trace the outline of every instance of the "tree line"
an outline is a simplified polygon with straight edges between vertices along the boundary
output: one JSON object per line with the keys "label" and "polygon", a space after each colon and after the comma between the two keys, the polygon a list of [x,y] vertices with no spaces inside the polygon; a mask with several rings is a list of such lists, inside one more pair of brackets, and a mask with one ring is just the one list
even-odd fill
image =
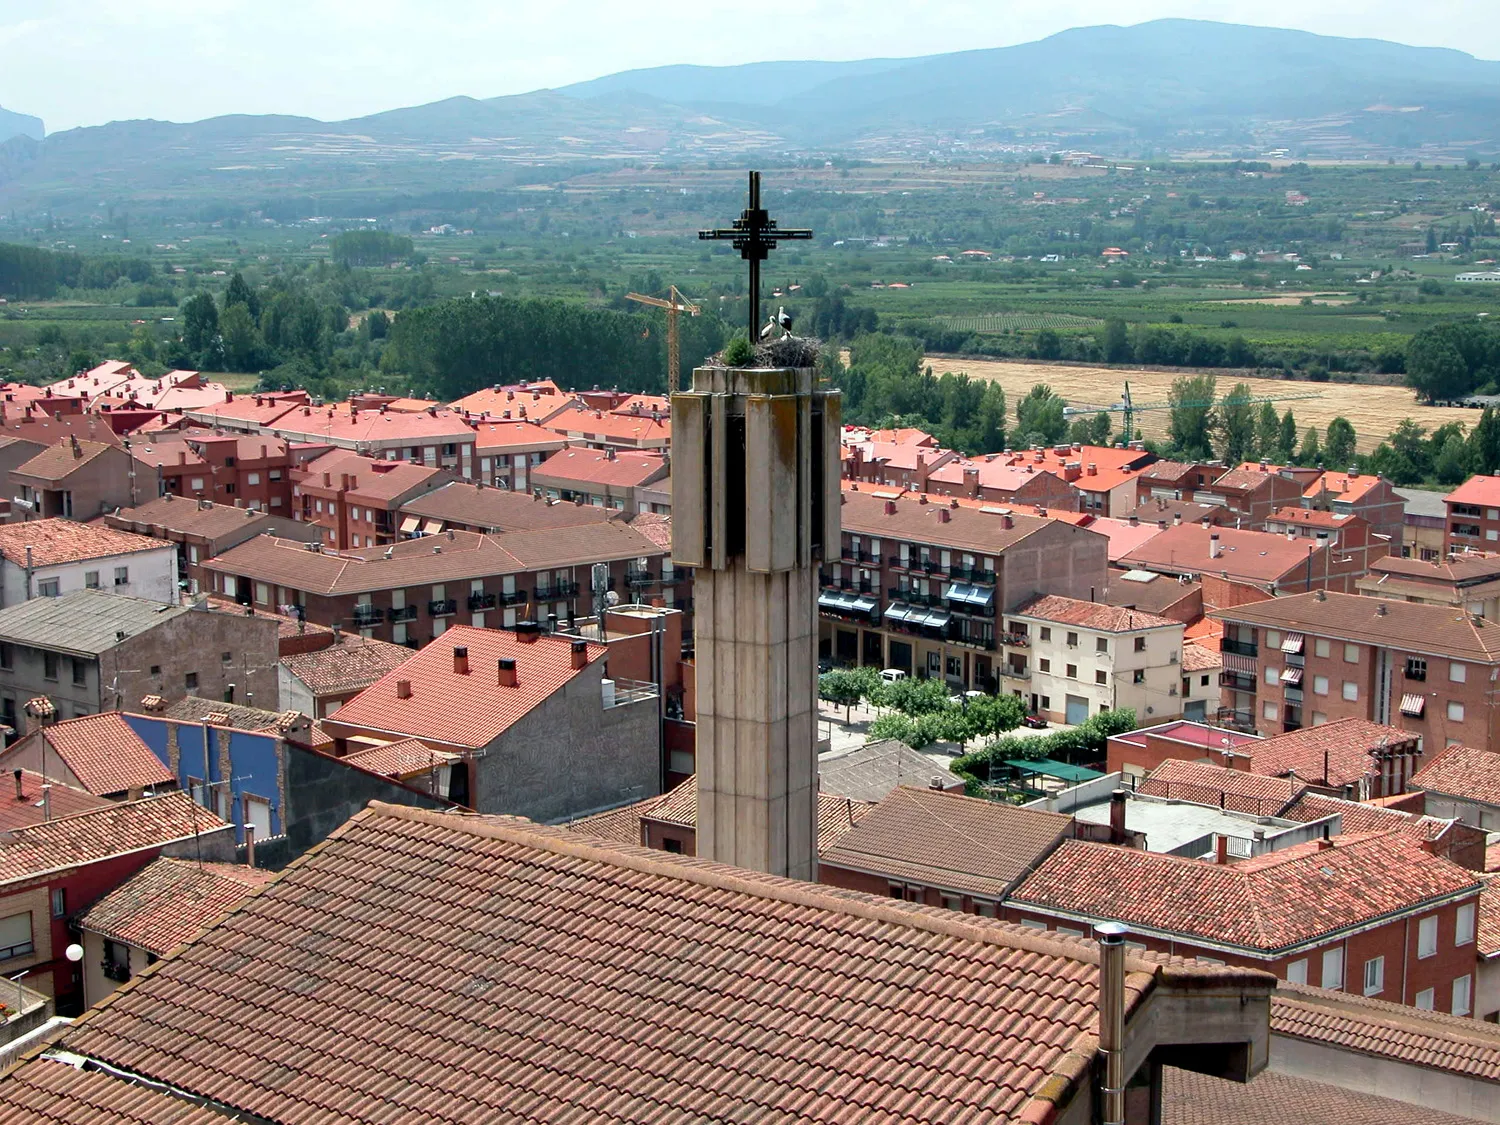
{"label": "tree line", "polygon": [[113,255],[86,257],[75,253],[59,252],[10,243],[0,243],[0,295],[12,299],[45,299],[53,297],[62,289],[101,289],[111,287],[122,278],[134,282],[145,282],[153,273],[151,263],[144,258]]}

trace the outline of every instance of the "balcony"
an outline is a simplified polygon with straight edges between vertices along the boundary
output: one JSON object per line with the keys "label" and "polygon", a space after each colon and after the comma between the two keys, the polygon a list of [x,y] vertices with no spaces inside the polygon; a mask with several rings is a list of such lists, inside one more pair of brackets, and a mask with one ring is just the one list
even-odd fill
{"label": "balcony", "polygon": [[896,555],[887,557],[887,565],[892,568],[905,570],[910,568],[910,560]]}
{"label": "balcony", "polygon": [[419,607],[415,605],[409,605],[398,608],[393,607],[387,611],[388,620],[393,623],[409,622],[416,621],[419,616]]}
{"label": "balcony", "polygon": [[685,580],[687,576],[682,574],[675,569],[671,571],[664,571],[661,575],[659,581],[661,586],[670,586],[675,585]]}
{"label": "balcony", "polygon": [[131,978],[131,972],[129,966],[115,961],[107,959],[101,962],[101,970],[104,977],[109,980],[119,983],[128,982]]}
{"label": "balcony", "polygon": [[994,636],[981,632],[970,633],[956,622],[950,625],[947,635],[947,641],[951,643],[980,649],[984,651],[994,651],[996,647]]}
{"label": "balcony", "polygon": [[1000,634],[1002,643],[1009,646],[1024,647],[1029,647],[1029,635],[1025,633],[1006,631]]}
{"label": "balcony", "polygon": [[381,622],[384,615],[378,607],[367,604],[361,604],[354,607],[353,616],[354,627],[360,629],[373,627]]}
{"label": "balcony", "polygon": [[628,568],[626,572],[626,584],[633,588],[647,587],[654,584],[656,580],[651,571],[644,569]]}
{"label": "balcony", "polygon": [[1029,680],[1032,674],[1029,666],[1003,665],[1002,668],[1002,675],[1006,678],[1020,680]]}
{"label": "balcony", "polygon": [[492,593],[472,593],[468,596],[467,603],[469,613],[481,612],[495,607],[497,603],[497,596]]}
{"label": "balcony", "polygon": [[503,606],[513,606],[522,604],[527,601],[528,594],[524,591],[516,590],[502,592],[499,596],[499,603]]}
{"label": "balcony", "polygon": [[429,616],[434,617],[450,616],[456,613],[457,603],[456,599],[430,600],[427,606]]}
{"label": "balcony", "polygon": [[535,592],[535,600],[540,601],[550,601],[570,599],[577,595],[579,587],[577,582],[565,581],[567,582],[557,582],[550,586],[537,586]]}
{"label": "balcony", "polygon": [[1225,671],[1220,674],[1219,685],[1232,690],[1255,693],[1257,689],[1257,678],[1252,674],[1246,674],[1237,672]]}
{"label": "balcony", "polygon": [[947,571],[950,578],[960,581],[990,585],[995,584],[995,571],[979,568],[959,566],[950,566]]}
{"label": "balcony", "polygon": [[1228,727],[1242,732],[1253,733],[1255,728],[1254,716],[1251,711],[1228,708],[1218,708],[1216,718],[1219,725]]}
{"label": "balcony", "polygon": [[1450,535],[1454,537],[1479,539],[1481,535],[1481,528],[1477,525],[1454,523],[1449,528]]}
{"label": "balcony", "polygon": [[1258,657],[1258,644],[1223,637],[1220,642],[1221,653],[1239,655],[1254,658]]}

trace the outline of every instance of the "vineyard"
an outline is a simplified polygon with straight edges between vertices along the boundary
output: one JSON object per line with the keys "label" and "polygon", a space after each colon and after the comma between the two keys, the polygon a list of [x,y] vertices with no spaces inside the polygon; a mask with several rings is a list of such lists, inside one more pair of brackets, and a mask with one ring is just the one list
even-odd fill
{"label": "vineyard", "polygon": [[978,334],[998,334],[1010,331],[1032,331],[1042,329],[1089,329],[1098,327],[1103,321],[1087,317],[1061,313],[1039,312],[1012,312],[972,316],[942,316],[934,318],[935,322],[950,329]]}

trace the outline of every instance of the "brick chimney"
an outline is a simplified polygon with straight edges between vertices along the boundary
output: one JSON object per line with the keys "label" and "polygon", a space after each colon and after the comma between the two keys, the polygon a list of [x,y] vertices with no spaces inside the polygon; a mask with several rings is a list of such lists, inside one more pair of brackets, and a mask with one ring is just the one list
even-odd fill
{"label": "brick chimney", "polygon": [[586,667],[588,663],[587,641],[576,640],[571,643],[571,667],[575,670],[580,670]]}
{"label": "brick chimney", "polygon": [[946,508],[943,508],[938,510],[937,514],[939,522],[946,523],[950,521],[950,509]]}
{"label": "brick chimney", "polygon": [[403,679],[396,681],[396,695],[398,699],[409,699],[412,693],[410,680]]}
{"label": "brick chimney", "polygon": [[1110,844],[1125,844],[1127,838],[1126,825],[1127,793],[1121,789],[1116,789],[1111,793],[1110,814]]}
{"label": "brick chimney", "polygon": [[455,646],[453,650],[453,672],[458,675],[467,675],[470,671],[468,655],[468,648],[464,646]]}
{"label": "brick chimney", "polygon": [[499,686],[514,687],[518,686],[517,664],[515,658],[499,658],[498,663],[497,682]]}

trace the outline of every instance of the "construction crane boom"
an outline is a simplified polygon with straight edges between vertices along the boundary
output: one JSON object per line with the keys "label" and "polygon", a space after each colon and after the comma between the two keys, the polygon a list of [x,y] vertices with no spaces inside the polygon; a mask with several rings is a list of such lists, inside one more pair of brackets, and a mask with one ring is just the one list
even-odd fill
{"label": "construction crane boom", "polygon": [[626,299],[666,310],[668,326],[667,342],[668,346],[667,373],[668,394],[678,391],[680,374],[680,346],[678,326],[678,315],[685,312],[693,316],[699,315],[701,308],[690,301],[674,285],[669,287],[669,298],[665,299],[632,292],[626,294]]}
{"label": "construction crane boom", "polygon": [[[1209,409],[1222,404],[1222,400],[1216,401],[1188,401],[1175,404],[1169,401],[1140,403],[1133,401],[1129,384],[1127,380],[1121,401],[1111,404],[1068,403],[1064,409],[1064,417],[1072,417],[1102,413],[1119,413],[1124,415],[1125,432],[1128,440],[1134,435],[1133,418],[1135,414],[1146,411],[1169,410],[1178,407],[1198,409]],[[1239,401],[1251,405],[1273,402],[1321,398],[1324,392],[1309,391],[1270,395],[1255,396]]]}

